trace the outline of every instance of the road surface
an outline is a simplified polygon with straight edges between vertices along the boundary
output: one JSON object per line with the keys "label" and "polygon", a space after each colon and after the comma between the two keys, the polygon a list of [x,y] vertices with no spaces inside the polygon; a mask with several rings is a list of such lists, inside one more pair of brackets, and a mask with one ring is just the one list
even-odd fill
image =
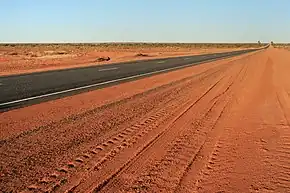
{"label": "road surface", "polygon": [[4,76],[0,77],[0,110],[6,110],[17,107],[25,106],[53,99],[78,93],[90,90],[91,89],[101,88],[122,82],[131,80],[159,73],[186,67],[207,61],[228,57],[234,56],[254,51],[257,49],[251,49],[249,50],[245,50],[222,53],[209,54],[201,55],[172,58],[159,59],[143,61],[114,64],[90,67],[61,70],[35,73],[23,75]]}

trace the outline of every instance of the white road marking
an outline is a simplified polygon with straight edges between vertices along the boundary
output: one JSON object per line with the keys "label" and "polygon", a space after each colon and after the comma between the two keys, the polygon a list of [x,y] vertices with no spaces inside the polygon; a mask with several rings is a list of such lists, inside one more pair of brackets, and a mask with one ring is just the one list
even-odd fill
{"label": "white road marking", "polygon": [[192,58],[184,58],[184,60],[188,60]]}
{"label": "white road marking", "polygon": [[0,87],[1,86],[4,84],[0,83]]}
{"label": "white road marking", "polygon": [[189,64],[181,66],[178,66],[170,68],[142,74],[135,75],[127,77],[117,79],[103,82],[75,88],[65,90],[47,94],[31,97],[26,98],[8,102],[2,103],[0,103],[0,107],[2,106],[20,103],[23,102],[34,100],[56,95],[63,94],[71,92],[85,89],[93,87],[100,86],[104,85],[121,81],[126,80],[135,79],[133,78],[138,78],[150,75],[158,74],[158,73],[170,71],[179,69],[195,65],[202,63],[205,63],[217,60],[218,59],[223,59],[221,58],[213,58],[215,59],[205,60],[207,61],[198,62],[193,64]]}
{"label": "white road marking", "polygon": [[100,72],[102,71],[106,71],[117,70],[118,68],[118,67],[115,67],[111,68],[106,68],[97,70]]}
{"label": "white road marking", "polygon": [[167,62],[165,61],[160,61],[156,63],[158,63],[159,64]]}

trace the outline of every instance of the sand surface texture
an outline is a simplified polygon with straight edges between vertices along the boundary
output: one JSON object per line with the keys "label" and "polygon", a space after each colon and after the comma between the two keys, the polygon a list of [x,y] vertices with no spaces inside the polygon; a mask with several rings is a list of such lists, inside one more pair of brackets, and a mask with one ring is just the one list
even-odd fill
{"label": "sand surface texture", "polygon": [[208,63],[115,86],[7,112],[0,114],[1,139],[0,144],[0,191],[5,192],[174,192],[182,193],[191,192],[263,192],[283,193],[290,192],[290,77],[290,53],[286,50],[270,48],[265,50],[215,62]]}

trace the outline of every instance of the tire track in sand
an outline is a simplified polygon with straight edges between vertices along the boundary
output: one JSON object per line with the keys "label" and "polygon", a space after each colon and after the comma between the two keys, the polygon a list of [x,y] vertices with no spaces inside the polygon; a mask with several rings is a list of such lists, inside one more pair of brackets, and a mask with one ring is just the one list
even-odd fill
{"label": "tire track in sand", "polygon": [[288,93],[283,89],[279,91],[281,92],[277,92],[277,99],[279,103],[281,110],[283,113],[286,126],[280,126],[280,137],[277,145],[276,150],[272,156],[276,159],[271,160],[275,167],[277,172],[274,178],[273,182],[277,189],[278,190],[282,192],[290,192],[290,131],[289,133],[290,127],[290,112],[289,93]]}
{"label": "tire track in sand", "polygon": [[[217,127],[216,129],[209,133],[206,139],[197,156],[197,158],[189,167],[180,180],[178,185],[174,191],[178,193],[193,192],[198,192],[201,188],[200,183],[205,178],[210,175],[211,172],[217,168],[220,168],[221,170],[226,169],[228,160],[224,159],[225,158],[219,156],[220,149],[225,146],[225,140],[221,139],[221,135],[228,135],[227,130],[230,128],[225,128]],[[243,64],[237,74],[235,75],[232,74],[232,81],[229,81],[229,86],[225,87],[224,91],[217,95],[214,99],[218,99],[222,101],[227,101],[227,103],[224,107],[221,116],[226,113],[227,106],[229,106],[234,98],[234,94],[235,90],[239,88],[239,86],[244,79],[248,70],[248,64]],[[210,181],[207,185],[210,186]],[[218,121],[215,125],[218,125]]]}
{"label": "tire track in sand", "polygon": [[[255,83],[259,86],[247,89],[253,89],[251,93],[256,93],[247,97],[250,105],[256,108],[251,114],[246,110],[241,110],[241,108],[249,109],[246,107],[240,107],[239,109],[242,114],[247,116],[247,119],[242,119],[239,121],[234,118],[233,127],[225,127],[224,131],[216,144],[213,152],[206,167],[202,171],[201,176],[196,183],[196,189],[187,192],[278,192],[289,192],[289,162],[289,157],[284,157],[281,153],[280,149],[286,146],[288,142],[286,142],[289,135],[286,130],[289,132],[289,124],[279,124],[280,113],[276,111],[275,104],[277,101],[275,97],[275,88],[272,84],[273,80],[272,61],[268,58],[266,64],[263,62],[255,68],[260,69],[265,66],[265,70],[261,72],[261,76],[257,76],[258,81]],[[284,103],[286,103],[288,98],[280,96],[280,105],[284,112],[285,122],[287,121],[287,105],[282,102],[281,98],[285,98]],[[275,147],[273,152],[271,149],[261,149],[261,143],[263,148],[266,143],[268,148]],[[276,148],[275,140],[280,138],[281,139]],[[273,113],[272,120],[268,118],[269,113]],[[254,124],[250,120],[260,120],[260,121]],[[282,136],[276,135],[275,131],[279,131]],[[248,81],[253,80],[253,77],[249,77]],[[263,125],[263,123],[269,123],[269,125]],[[239,123],[244,120],[246,123]],[[241,115],[236,116],[240,119]],[[284,151],[283,153],[289,153]],[[274,106],[271,110],[272,105]]]}
{"label": "tire track in sand", "polygon": [[[63,167],[58,169],[50,174],[50,175],[39,180],[37,183],[27,187],[27,190],[34,192],[51,192],[58,191],[62,192],[62,190],[71,191],[75,190],[78,186],[89,173],[93,171],[94,172],[102,169],[102,165],[111,160],[124,149],[130,147],[136,143],[139,139],[143,137],[151,131],[156,129],[157,126],[163,122],[162,117],[166,118],[168,116],[168,112],[173,112],[180,107],[180,101],[175,101],[174,105],[170,105],[167,107],[165,107],[155,114],[149,117],[143,121],[137,124],[114,136],[105,142],[94,147],[89,150],[76,158]],[[75,173],[76,168],[81,168],[79,172]],[[213,85],[214,87],[220,80]]]}
{"label": "tire track in sand", "polygon": [[[137,142],[137,140],[156,128],[163,121],[163,118],[168,116],[168,112],[171,112],[178,108],[178,102],[173,105],[168,105],[162,109],[154,113],[150,116],[146,118],[138,123],[114,135],[104,142],[95,146],[90,148],[90,150],[84,152],[73,160],[62,167],[53,172],[48,176],[42,179],[40,179],[38,183],[30,186],[28,186],[28,190],[34,191],[47,192],[60,191],[60,188],[64,188],[71,185],[74,186],[73,184],[78,183],[85,175],[81,173],[86,173],[93,169],[97,170],[101,169],[101,165],[105,162],[111,160],[118,153],[123,149],[132,145]],[[79,172],[74,171],[78,167]]]}
{"label": "tire track in sand", "polygon": [[205,143],[205,139],[208,131],[213,129],[219,120],[223,113],[224,107],[217,116],[213,116],[212,112],[214,107],[218,104],[216,100],[214,103],[206,113],[204,119],[195,122],[193,127],[197,130],[192,130],[188,128],[186,133],[176,139],[173,143],[172,147],[166,153],[164,157],[143,174],[134,182],[130,188],[126,189],[127,192],[154,192],[154,189],[157,189],[162,192],[170,192],[176,188],[180,182],[182,178],[188,170],[191,165],[196,159]]}
{"label": "tire track in sand", "polygon": [[[140,169],[140,165],[144,164],[141,157],[138,163],[134,163],[135,167],[131,166],[124,170],[131,170],[119,175],[106,187],[100,192],[112,192],[116,191],[123,192],[153,192],[156,190],[166,192],[171,192],[177,187],[190,166],[195,160],[203,146],[209,132],[214,129],[215,126],[222,115],[227,103],[228,99],[223,99],[222,95],[226,95],[235,80],[237,76],[228,76],[218,88],[217,87],[208,94],[202,98],[202,103],[198,103],[191,109],[189,114],[184,115],[183,119],[178,125],[181,134],[176,135],[171,143],[171,148],[167,149],[165,155],[159,159],[158,159],[147,168],[141,168],[145,171],[133,182],[132,179],[122,179],[122,178],[135,170]],[[190,115],[198,110],[198,115],[191,117]],[[174,125],[172,125],[173,131],[179,129]],[[238,70],[237,74],[241,74],[243,68]],[[202,104],[207,103],[205,110]],[[144,157],[150,154],[148,149],[148,153],[142,156]],[[157,145],[153,148],[157,150]],[[214,97],[218,95],[220,97]],[[185,122],[185,116],[187,120]]]}
{"label": "tire track in sand", "polygon": [[[159,132],[147,139],[150,139],[144,143],[141,144],[140,148],[133,149],[134,153],[129,153],[130,157],[125,159],[121,166],[118,166],[114,172],[110,175],[107,176],[104,180],[100,181],[100,180],[96,181],[95,179],[87,179],[85,180],[74,189],[75,192],[85,191],[92,192],[96,192],[101,191],[103,187],[104,187],[111,181],[125,168],[129,166],[135,162],[135,160],[142,156],[143,152],[145,152],[149,149],[161,138],[167,133],[171,131],[171,125],[175,123],[181,117],[186,113],[197,103],[213,89],[217,86],[222,79],[223,78],[220,78],[212,85],[197,99],[192,102],[192,100],[188,102],[179,108],[177,112],[171,117],[170,121],[163,125],[159,128]],[[94,171],[93,173],[89,176],[94,176]]]}

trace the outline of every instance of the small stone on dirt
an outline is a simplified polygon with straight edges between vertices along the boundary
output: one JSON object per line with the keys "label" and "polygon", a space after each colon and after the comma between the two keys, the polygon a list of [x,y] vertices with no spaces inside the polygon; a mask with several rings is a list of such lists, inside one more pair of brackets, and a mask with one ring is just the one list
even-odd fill
{"label": "small stone on dirt", "polygon": [[150,55],[146,54],[139,53],[135,55],[138,57],[146,57]]}
{"label": "small stone on dirt", "polygon": [[110,57],[100,57],[95,60],[98,62],[109,61],[110,59]]}

